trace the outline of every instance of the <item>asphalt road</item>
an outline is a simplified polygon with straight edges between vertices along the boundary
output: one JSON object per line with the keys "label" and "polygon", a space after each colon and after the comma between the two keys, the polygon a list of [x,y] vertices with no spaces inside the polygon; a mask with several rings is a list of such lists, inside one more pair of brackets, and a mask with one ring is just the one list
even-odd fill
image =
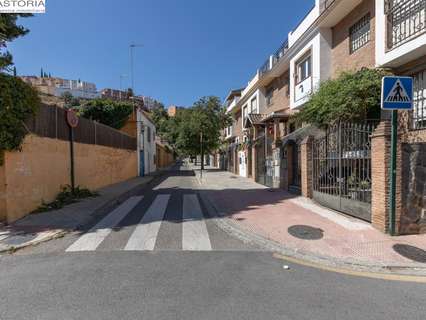
{"label": "asphalt road", "polygon": [[[426,319],[426,285],[365,278],[334,273],[290,263],[274,258],[272,253],[243,243],[219,229],[214,222],[214,217],[208,217],[203,204],[197,196],[195,179],[191,171],[170,171],[137,197],[132,198],[79,231],[35,247],[22,250],[12,255],[0,256],[0,319],[185,319],[295,319],[375,319],[422,319]],[[283,269],[283,264],[290,265],[290,270]]]}

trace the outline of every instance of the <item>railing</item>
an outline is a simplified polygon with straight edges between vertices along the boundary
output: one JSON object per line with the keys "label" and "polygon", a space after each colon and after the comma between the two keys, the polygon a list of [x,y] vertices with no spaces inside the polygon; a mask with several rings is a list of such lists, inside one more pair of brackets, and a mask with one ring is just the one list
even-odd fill
{"label": "railing", "polygon": [[265,74],[270,71],[270,61],[269,59],[260,67],[259,71],[261,76]]}
{"label": "railing", "polygon": [[328,9],[334,2],[336,0],[321,0],[320,3],[320,13],[322,13]]}
{"label": "railing", "polygon": [[267,73],[282,59],[288,50],[289,49],[288,40],[286,40],[274,54],[272,57],[272,66],[270,63],[270,59],[269,59],[263,64],[259,70],[261,76],[265,75]]}
{"label": "railing", "polygon": [[386,0],[385,11],[387,18],[387,46],[389,50],[391,50],[413,39],[426,32],[426,0]]}
{"label": "railing", "polygon": [[289,48],[288,40],[287,39],[275,53],[273,57],[273,65],[277,64],[284,56],[288,50]]}

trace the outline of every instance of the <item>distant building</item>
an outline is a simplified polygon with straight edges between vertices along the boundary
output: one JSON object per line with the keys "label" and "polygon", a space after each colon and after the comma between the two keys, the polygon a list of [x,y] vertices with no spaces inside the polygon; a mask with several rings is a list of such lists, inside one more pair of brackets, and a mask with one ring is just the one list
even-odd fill
{"label": "distant building", "polygon": [[149,111],[151,111],[163,105],[162,104],[162,103],[155,99],[151,97],[145,96],[143,98],[144,103],[144,107]]}
{"label": "distant building", "polygon": [[178,111],[184,108],[182,107],[178,107],[173,105],[168,107],[168,112],[167,110],[169,117],[175,117]]}
{"label": "distant building", "polygon": [[101,94],[102,98],[109,99],[117,101],[123,101],[128,100],[128,92],[126,91],[108,88],[101,90]]}
{"label": "distant building", "polygon": [[93,99],[101,97],[99,92],[98,92],[95,84],[78,80],[71,80],[55,77],[22,76],[21,79],[35,88],[40,92],[49,95],[60,97],[66,92],[69,92],[73,97],[87,99]]}

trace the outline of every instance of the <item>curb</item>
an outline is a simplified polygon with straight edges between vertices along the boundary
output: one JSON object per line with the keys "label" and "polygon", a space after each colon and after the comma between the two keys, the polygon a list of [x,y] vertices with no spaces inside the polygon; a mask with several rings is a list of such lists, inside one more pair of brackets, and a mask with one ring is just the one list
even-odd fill
{"label": "curb", "polygon": [[[135,195],[141,191],[153,182],[157,178],[162,176],[166,170],[157,174],[150,176],[151,179],[120,194],[105,203],[97,209],[88,215],[91,217],[90,221],[86,222],[82,224],[78,224],[71,230],[66,230],[60,229],[48,231],[40,232],[35,239],[15,246],[10,246],[7,248],[0,248],[0,254],[9,253],[13,253],[16,251],[27,247],[39,245],[39,244],[55,239],[60,238],[74,231],[79,228],[88,223],[92,220],[112,210],[119,205],[131,197]],[[44,236],[43,233],[48,233]]]}
{"label": "curb", "polygon": [[348,271],[367,273],[375,273],[381,275],[408,276],[426,277],[426,267],[398,265],[376,264],[372,264],[356,260],[342,260],[331,257],[319,255],[311,252],[307,252],[296,248],[291,248],[262,236],[257,234],[252,233],[242,228],[225,216],[215,205],[202,190],[198,190],[198,193],[208,211],[209,216],[213,219],[217,226],[230,235],[246,243],[258,246],[272,252],[277,253],[284,259],[286,258],[293,262],[301,264],[309,264],[310,266],[325,269],[331,269],[337,272],[339,270],[343,272]]}

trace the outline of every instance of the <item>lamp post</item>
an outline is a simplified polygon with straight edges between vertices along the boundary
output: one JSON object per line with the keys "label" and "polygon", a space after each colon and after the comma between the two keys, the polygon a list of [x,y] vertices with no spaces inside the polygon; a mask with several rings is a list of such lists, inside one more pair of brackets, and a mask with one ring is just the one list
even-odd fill
{"label": "lamp post", "polygon": [[134,94],[134,53],[133,51],[135,48],[142,47],[144,46],[141,44],[140,44],[131,43],[129,47],[130,53],[130,63],[131,81],[131,87]]}

